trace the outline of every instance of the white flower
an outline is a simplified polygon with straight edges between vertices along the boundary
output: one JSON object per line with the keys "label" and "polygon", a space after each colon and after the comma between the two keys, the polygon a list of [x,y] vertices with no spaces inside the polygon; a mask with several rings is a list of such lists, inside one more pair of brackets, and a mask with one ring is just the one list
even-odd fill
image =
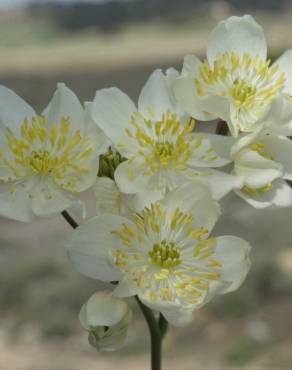
{"label": "white flower", "polygon": [[241,186],[241,178],[219,172],[210,168],[224,166],[230,162],[229,151],[233,142],[232,138],[209,134],[193,133],[195,122],[183,112],[175,100],[172,91],[172,84],[179,74],[172,68],[164,75],[159,69],[153,72],[143,89],[140,95],[137,109],[129,97],[116,88],[104,89],[97,92],[91,107],[92,118],[96,123],[112,141],[116,150],[128,159],[119,166],[115,173],[115,179],[122,192],[129,193],[135,193],[143,190],[152,191],[159,190],[162,196],[167,192],[186,182],[198,177],[203,181],[216,186],[215,198],[221,197],[233,188]]}
{"label": "white flower", "polygon": [[192,319],[192,311],[206,303],[216,294],[223,294],[237,289],[244,279],[249,269],[250,264],[248,256],[250,247],[244,240],[233,236],[208,237],[219,215],[218,204],[213,200],[207,187],[198,183],[185,185],[167,194],[163,200],[154,203],[129,217],[111,214],[102,214],[76,229],[68,246],[70,259],[79,271],[85,275],[103,281],[119,281],[114,294],[121,296],[137,295],[148,306],[159,311],[174,325],[184,325]]}
{"label": "white flower", "polygon": [[89,332],[89,341],[92,346],[101,351],[113,351],[122,347],[126,338],[128,329],[128,325],[132,317],[132,312],[126,303],[121,299],[109,292],[101,291],[92,295],[87,302],[83,305],[79,314],[79,319],[83,328]]}
{"label": "white flower", "polygon": [[235,190],[237,194],[253,206],[257,208],[264,208],[272,205],[277,206],[290,206],[292,203],[292,191],[290,187],[284,180],[292,180],[292,141],[285,137],[272,134],[270,128],[247,135],[239,139],[234,145],[232,149],[232,155],[234,162],[234,172],[243,178],[244,184],[241,190]]}
{"label": "white flower", "polygon": [[291,68],[292,54],[291,50],[270,66],[270,60],[267,60],[267,47],[262,29],[250,15],[239,17],[233,16],[224,21],[219,22],[209,37],[207,48],[207,58],[203,63],[194,56],[190,55],[185,57],[182,75],[175,83],[174,89],[176,97],[189,114],[198,119],[206,121],[216,118],[221,118],[227,122],[232,135],[236,137],[239,131],[252,132],[257,127],[259,119],[268,111],[273,100],[278,94],[287,91],[291,93],[292,87],[292,77]]}
{"label": "white flower", "polygon": [[75,94],[63,84],[58,84],[58,87],[50,103],[41,116],[37,115],[29,105],[12,91],[2,86],[0,88],[0,165],[1,169],[0,196],[0,215],[23,221],[30,221],[37,215],[47,215],[60,212],[78,201],[76,193],[85,191],[94,183],[98,169],[98,154],[103,145],[105,138],[103,134],[98,132],[97,127],[86,120],[87,115]]}

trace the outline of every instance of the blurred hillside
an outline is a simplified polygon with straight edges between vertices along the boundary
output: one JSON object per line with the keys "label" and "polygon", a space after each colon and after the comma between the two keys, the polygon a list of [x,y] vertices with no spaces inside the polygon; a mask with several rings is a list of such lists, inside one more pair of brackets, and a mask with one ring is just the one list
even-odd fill
{"label": "blurred hillside", "polygon": [[171,22],[175,24],[184,22],[193,19],[195,14],[204,12],[210,10],[219,10],[219,8],[232,12],[257,10],[266,11],[279,11],[284,12],[291,5],[289,0],[259,0],[255,2],[251,0],[173,0],[139,0],[121,1],[117,0],[105,1],[85,1],[87,0],[72,3],[68,2],[65,3],[53,1],[30,1],[29,10],[33,15],[49,14],[60,26],[70,29],[80,29],[93,26],[104,31],[117,31],[121,25],[128,23],[145,22],[150,19],[151,21],[155,20]]}
{"label": "blurred hillside", "polygon": [[[238,2],[238,7],[236,1],[179,1],[179,7],[177,1],[151,1],[113,2],[97,5],[83,3],[68,5],[52,4],[44,2],[35,3],[25,8],[0,12],[0,78],[41,78],[45,75],[64,75],[84,72],[101,73],[110,73],[131,68],[173,65],[180,66],[184,55],[188,53],[195,53],[200,56],[204,55],[208,34],[219,20],[234,14],[252,13],[265,30],[270,52],[273,57],[291,46],[291,26],[292,8],[289,2],[281,1],[277,2],[266,1],[265,10],[253,9],[247,6],[250,2]],[[255,2],[258,8],[262,2]]]}

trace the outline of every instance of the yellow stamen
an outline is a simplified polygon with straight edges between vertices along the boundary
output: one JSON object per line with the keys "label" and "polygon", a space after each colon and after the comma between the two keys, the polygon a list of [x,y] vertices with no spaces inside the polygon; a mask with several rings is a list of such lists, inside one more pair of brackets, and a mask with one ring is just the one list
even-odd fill
{"label": "yellow stamen", "polygon": [[79,131],[70,132],[71,123],[67,117],[61,118],[60,122],[49,125],[44,116],[34,117],[30,123],[25,118],[20,127],[19,134],[13,132],[7,127],[6,134],[6,140],[9,153],[0,148],[0,160],[5,167],[12,172],[11,180],[15,180],[29,176],[37,175],[46,176],[50,176],[53,181],[57,182],[60,187],[74,191],[76,184],[79,180],[77,174],[89,172],[90,168],[83,164],[92,154],[92,149],[89,145],[89,141],[82,139]]}

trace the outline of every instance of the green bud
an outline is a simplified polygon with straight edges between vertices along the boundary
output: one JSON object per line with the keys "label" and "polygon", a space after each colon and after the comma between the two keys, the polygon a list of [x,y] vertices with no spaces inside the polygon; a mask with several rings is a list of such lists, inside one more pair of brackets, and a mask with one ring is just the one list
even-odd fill
{"label": "green bud", "polygon": [[114,174],[116,169],[120,164],[126,160],[126,158],[121,155],[121,154],[110,147],[108,151],[104,154],[100,156],[99,165],[99,169],[98,176],[101,177],[106,177],[110,178],[114,180]]}

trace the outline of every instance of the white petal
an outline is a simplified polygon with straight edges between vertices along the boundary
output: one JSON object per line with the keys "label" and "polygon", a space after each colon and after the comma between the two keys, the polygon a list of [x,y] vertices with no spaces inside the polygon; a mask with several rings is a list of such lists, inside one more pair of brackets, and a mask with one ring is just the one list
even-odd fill
{"label": "white petal", "polygon": [[89,325],[93,327],[102,326],[111,326],[115,325],[120,322],[127,313],[128,309],[127,304],[123,300],[118,298],[114,296],[111,292],[99,291],[92,295],[89,299],[86,304],[86,320]]}
{"label": "white petal", "polygon": [[29,194],[32,190],[34,186],[34,182],[26,179],[22,181],[13,185],[13,192],[11,192],[11,187],[7,185],[0,185],[0,215],[6,217],[19,221],[26,222],[31,222],[35,217],[33,213],[32,208],[31,199],[29,198]]}
{"label": "white petal", "polygon": [[163,115],[169,111],[174,113],[176,108],[176,103],[172,94],[172,92],[169,88],[169,82],[161,70],[157,68],[150,76],[148,80],[143,88],[139,97],[138,104],[138,111],[142,113],[146,117],[155,121],[161,120]]}
{"label": "white petal", "polygon": [[[88,149],[92,150],[89,156],[76,161],[76,166],[87,169],[83,172],[77,170],[72,167],[68,169],[67,173],[65,178],[55,179],[56,185],[62,188],[64,183],[68,183],[73,178],[72,195],[74,191],[78,193],[83,192],[90,188],[94,184],[96,180],[99,168],[99,157],[94,148],[89,146]],[[71,192],[71,188],[70,191],[68,189],[68,193]]]}
{"label": "white petal", "polygon": [[108,213],[119,214],[120,210],[120,193],[118,188],[114,181],[108,178],[104,177],[98,177],[93,187],[94,194],[96,203],[96,208],[97,214],[102,213]]}
{"label": "white petal", "polygon": [[90,138],[95,137],[93,138],[94,142],[95,150],[99,155],[101,154],[105,154],[108,150],[111,144],[112,144],[110,140],[108,139],[104,133],[96,124],[93,120],[91,116],[92,106],[93,102],[85,102],[85,108],[84,112],[86,129],[85,132],[85,136],[86,136]]}
{"label": "white petal", "polygon": [[[99,158],[97,154],[93,151],[91,157],[91,158],[86,161],[84,159],[84,166],[88,168],[88,172],[84,173],[75,171],[77,172],[72,172],[73,177],[78,177],[78,180],[74,186],[74,192],[80,193],[85,191],[91,187],[94,183],[97,177],[97,176],[99,169]],[[82,162],[79,163],[82,167]],[[68,175],[69,179],[71,178]]]}
{"label": "white petal", "polygon": [[253,150],[243,150],[235,157],[234,164],[234,173],[244,178],[244,183],[248,186],[258,188],[263,186],[279,177],[283,176],[282,166],[280,163],[267,159],[262,156]]}
{"label": "white petal", "polygon": [[129,136],[126,133],[125,129],[131,127],[130,124],[131,118],[136,109],[135,105],[129,97],[119,89],[113,87],[97,91],[93,102],[90,108],[91,112],[91,117],[97,125],[114,144],[114,147],[122,154],[126,157],[130,157],[135,151],[135,140],[131,140]]}
{"label": "white petal", "polygon": [[[242,176],[240,176],[223,172],[212,169],[211,171],[198,171],[201,175],[199,176],[199,180],[204,183],[208,186],[212,194],[213,199],[219,200],[225,196],[234,189],[240,189],[243,185],[243,180]],[[206,174],[204,177],[204,173]]]}
{"label": "white petal", "polygon": [[119,214],[127,218],[131,218],[134,213],[140,212],[144,207],[149,206],[157,201],[162,199],[164,195],[161,191],[155,189],[151,190],[146,190],[142,191],[141,188],[138,194],[127,194],[119,192],[119,199],[120,197],[119,206]]}
{"label": "white petal", "polygon": [[123,297],[121,298],[133,296],[137,294],[137,285],[133,282],[134,281],[126,278],[128,277],[123,277],[119,282],[115,289],[114,290],[114,294],[118,297]]}
{"label": "white petal", "polygon": [[290,50],[285,51],[283,55],[282,55],[276,60],[274,64],[278,65],[279,69],[278,70],[278,74],[280,74],[284,73],[285,77],[284,88],[284,92],[288,93],[290,96],[292,93],[292,71],[291,67],[292,61],[292,49],[288,49]]}
{"label": "white petal", "polygon": [[222,276],[221,278],[223,281],[231,283],[228,287],[220,291],[221,294],[227,293],[235,290],[241,285],[245,278],[250,268],[250,262],[249,255],[251,247],[246,241],[240,238],[233,236],[223,236],[216,238],[216,244],[214,258],[220,261],[222,265]]}
{"label": "white petal", "polygon": [[290,139],[283,137],[279,137],[272,135],[267,135],[262,138],[263,145],[265,143],[265,149],[274,159],[274,161],[281,163],[284,171],[283,178],[290,180],[292,180],[292,142]]}
{"label": "white petal", "polygon": [[32,206],[33,212],[37,215],[49,215],[58,213],[64,210],[74,203],[75,200],[70,193],[59,188],[54,184],[48,180],[41,183],[36,184],[32,196]]}
{"label": "white petal", "polygon": [[207,51],[207,57],[211,65],[214,61],[219,53],[223,54],[226,52],[234,52],[240,55],[247,53],[254,57],[258,55],[261,58],[265,60],[267,55],[267,48],[263,30],[250,15],[245,15],[241,17],[233,16],[224,21],[219,22],[215,28],[211,33],[208,40]]}
{"label": "white petal", "polygon": [[76,222],[79,223],[83,222],[86,217],[87,211],[85,203],[86,199],[87,201],[88,192],[83,192],[85,193],[81,193],[77,194],[81,197],[77,200],[77,198],[67,209],[66,207],[67,212],[71,215]]}
{"label": "white petal", "polygon": [[258,192],[254,195],[238,190],[235,191],[238,195],[248,203],[254,207],[254,208],[261,209],[272,206],[283,207],[288,207],[292,205],[292,190],[288,184],[282,179],[278,179],[272,182],[272,187],[269,191],[263,192]]}
{"label": "white petal", "polygon": [[114,181],[108,178],[103,177],[97,179],[96,183],[93,189],[96,201],[97,213],[107,213],[120,214],[126,217],[131,217],[135,212],[139,212],[146,206],[148,206],[158,200],[162,199],[163,195],[160,190],[142,190],[141,188],[137,188],[138,194],[126,194],[121,192]]}
{"label": "white petal", "polygon": [[268,104],[259,108],[259,110],[252,109],[246,110],[242,110],[231,101],[230,106],[230,119],[228,116],[226,119],[230,132],[233,137],[237,137],[240,131],[245,132],[254,132],[261,128],[264,126],[263,117],[265,117],[267,113],[270,109],[270,105]]}
{"label": "white petal", "polygon": [[49,124],[58,124],[62,118],[69,118],[71,125],[71,129],[78,130],[83,134],[85,128],[84,121],[84,112],[79,100],[72,90],[71,90],[63,83],[58,83],[56,92],[54,94],[52,99],[49,104],[44,111],[43,114],[46,118]]}
{"label": "white petal", "polygon": [[87,302],[83,304],[79,313],[78,317],[81,324],[84,329],[88,331],[90,330],[90,327],[87,321],[86,308],[86,304]]}
{"label": "white petal", "polygon": [[98,344],[100,350],[107,351],[113,351],[118,349],[122,347],[123,346],[126,339],[127,334],[128,330],[128,325],[132,318],[132,312],[128,309],[127,313],[121,321],[117,324],[113,326],[109,327],[109,328],[105,333],[105,334],[101,339]]}
{"label": "white petal", "polygon": [[179,76],[179,72],[175,68],[171,67],[167,69],[165,73],[165,77],[167,82],[169,86],[171,86],[173,81]]}
{"label": "white petal", "polygon": [[[231,159],[230,154],[232,145],[234,144],[234,138],[228,137],[212,134],[205,134],[205,132],[202,136],[203,138],[200,147],[196,149],[191,157],[188,161],[188,165],[195,167],[221,167],[226,165],[230,163]],[[207,152],[212,149],[212,152]],[[201,134],[196,134],[199,136]]]}
{"label": "white petal", "polygon": [[114,281],[119,280],[120,276],[119,271],[114,266],[111,260],[110,253],[113,248],[123,248],[124,246],[120,240],[112,234],[112,230],[120,228],[123,222],[129,223],[127,219],[116,215],[102,214],[81,225],[74,231],[71,239],[67,244],[69,256],[76,269],[86,276],[103,281]]}
{"label": "white petal", "polygon": [[193,218],[192,228],[196,229],[203,226],[208,228],[210,232],[217,221],[220,214],[220,209],[218,203],[212,199],[212,196],[208,187],[201,183],[193,181],[192,183],[188,183],[179,187],[175,190],[167,194],[160,203],[169,209],[173,209],[178,208],[183,212],[187,213],[191,213],[194,217]]}
{"label": "white petal", "polygon": [[[164,195],[159,189],[152,189],[148,190],[141,190],[130,199],[127,201],[132,203],[132,204],[131,208],[136,212],[140,212],[143,208],[151,205],[151,203],[154,203],[162,199]],[[130,203],[129,206],[130,208]]]}
{"label": "white petal", "polygon": [[213,280],[215,281],[210,281],[209,286],[209,288],[206,296],[202,303],[201,303],[199,307],[201,307],[206,304],[217,295],[219,294],[223,294],[231,285],[233,283],[221,280]]}
{"label": "white petal", "polygon": [[266,115],[262,119],[265,126],[264,131],[267,132],[278,135],[291,136],[292,134],[292,103],[289,97],[283,94],[279,94],[271,103],[270,109]]}
{"label": "white petal", "polygon": [[128,194],[135,193],[142,190],[143,191],[149,181],[149,176],[141,175],[145,170],[145,168],[139,164],[139,165],[134,161],[125,161],[118,166],[115,172],[115,180],[118,186],[121,191]]}
{"label": "white petal", "polygon": [[182,76],[183,76],[189,73],[196,75],[198,71],[198,70],[202,65],[202,63],[199,58],[192,54],[185,55],[182,69]]}
{"label": "white petal", "polygon": [[165,79],[167,86],[172,102],[173,107],[175,108],[174,112],[176,113],[181,122],[185,122],[190,118],[189,116],[178,101],[177,100],[174,93],[174,85],[177,80],[180,76],[178,71],[177,70],[173,68],[169,68],[168,70],[167,68],[165,75]]}
{"label": "white petal", "polygon": [[189,324],[193,321],[193,312],[194,308],[185,308],[181,307],[176,309],[166,308],[168,307],[164,308],[161,308],[161,312],[166,319],[171,325],[176,326],[185,326]]}
{"label": "white petal", "polygon": [[181,77],[178,77],[173,83],[173,89],[175,97],[187,113],[197,119],[204,121],[208,121],[216,118],[216,114],[215,116],[208,112],[206,105],[205,107],[206,98],[202,98],[198,96],[195,88],[194,79],[197,73],[198,68],[202,65],[200,60],[194,56],[190,55],[185,57],[184,62],[183,69]]}
{"label": "white petal", "polygon": [[218,118],[220,118],[228,122],[230,115],[230,104],[227,98],[219,96],[199,96],[195,87],[195,80],[199,72],[199,69],[202,64],[200,60],[193,55],[187,55],[185,58],[181,76],[173,83],[173,87],[175,96],[178,101],[186,111],[188,113],[196,119],[204,121],[209,121]]}
{"label": "white petal", "polygon": [[262,130],[261,128],[258,128],[255,132],[247,134],[241,134],[234,143],[231,149],[231,157],[234,158],[239,151],[245,147],[249,146],[252,142],[256,140],[257,136],[259,136]]}
{"label": "white petal", "polygon": [[170,324],[174,326],[184,326],[190,323],[193,319],[193,311],[195,307],[190,305],[184,306],[172,302],[154,301],[149,301],[144,297],[139,295],[139,297],[144,304],[152,309],[162,313],[163,315]]}
{"label": "white petal", "polygon": [[21,125],[26,117],[29,122],[31,122],[33,116],[37,116],[35,112],[25,101],[11,90],[1,85],[0,86],[0,125],[2,125],[11,128],[14,132],[18,133],[20,125]]}
{"label": "white petal", "polygon": [[125,327],[116,330],[116,328],[114,327],[109,328],[106,332],[102,339],[100,340],[98,344],[98,348],[100,351],[104,351],[108,352],[115,351],[123,347],[127,336],[128,328],[126,325]]}

